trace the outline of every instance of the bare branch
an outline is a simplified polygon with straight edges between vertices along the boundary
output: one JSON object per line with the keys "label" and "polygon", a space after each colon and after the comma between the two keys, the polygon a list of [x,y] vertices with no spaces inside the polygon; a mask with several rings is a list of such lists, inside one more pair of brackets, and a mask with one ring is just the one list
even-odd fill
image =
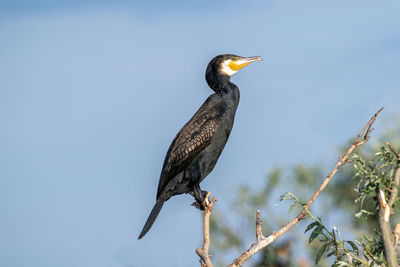
{"label": "bare branch", "polygon": [[262,224],[262,220],[260,218],[260,210],[257,210],[256,217],[256,235],[257,241],[259,241],[263,239],[264,238],[265,238],[262,233],[262,228],[261,230]]}
{"label": "bare branch", "polygon": [[389,267],[398,266],[397,257],[396,247],[398,240],[400,236],[400,224],[398,223],[392,233],[390,223],[390,217],[394,212],[393,206],[398,196],[398,189],[400,181],[400,154],[393,148],[389,142],[386,142],[386,144],[397,157],[397,164],[396,169],[394,174],[393,183],[390,193],[389,201],[386,202],[385,194],[383,190],[379,190],[378,199],[380,208],[378,214],[378,219],[379,227],[381,232],[384,245],[385,257]]}
{"label": "bare branch", "polygon": [[379,190],[378,199],[380,208],[378,214],[378,222],[383,241],[386,261],[389,267],[394,267],[398,266],[397,259],[397,255],[394,245],[393,247],[394,241],[394,237],[392,233],[389,221],[390,215],[390,206],[386,202],[384,192],[381,190]]}
{"label": "bare branch", "polygon": [[209,225],[210,217],[214,203],[218,200],[216,199],[215,195],[210,203],[209,201],[209,197],[211,193],[209,191],[202,205],[203,205],[204,209],[203,232],[203,239],[204,239],[202,248],[198,248],[197,247],[196,252],[200,258],[201,267],[213,267],[213,265],[210,258],[209,252],[210,240],[210,236]]}
{"label": "bare branch", "polygon": [[394,228],[393,234],[394,236],[394,248],[396,248],[398,241],[400,237],[400,223],[397,223]]}
{"label": "bare branch", "polygon": [[259,251],[267,246],[273,242],[278,238],[284,234],[291,228],[300,221],[303,220],[307,212],[305,211],[310,207],[332,178],[336,173],[340,167],[348,162],[349,157],[354,150],[360,146],[364,144],[369,140],[371,131],[373,130],[372,126],[376,120],[377,116],[384,108],[383,107],[377,111],[365,125],[345,154],[340,158],[335,166],[327,176],[321,185],[318,189],[310,198],[306,204],[304,209],[291,221],[285,225],[280,229],[267,237],[263,238],[255,243],[247,250],[230,264],[229,267],[236,267],[240,266],[252,256]]}
{"label": "bare branch", "polygon": [[389,198],[388,204],[393,211],[393,206],[398,196],[398,190],[400,182],[400,158],[399,158],[396,169],[394,175],[393,183],[390,195],[390,200]]}
{"label": "bare branch", "polygon": [[384,222],[389,222],[389,220],[391,213],[391,208],[388,204],[386,200],[385,194],[384,193],[380,188],[378,196],[378,201],[380,206],[380,210],[384,211],[382,212],[383,216]]}
{"label": "bare branch", "polygon": [[389,142],[386,142],[386,144],[389,148],[396,156],[400,161],[400,155],[392,146]]}

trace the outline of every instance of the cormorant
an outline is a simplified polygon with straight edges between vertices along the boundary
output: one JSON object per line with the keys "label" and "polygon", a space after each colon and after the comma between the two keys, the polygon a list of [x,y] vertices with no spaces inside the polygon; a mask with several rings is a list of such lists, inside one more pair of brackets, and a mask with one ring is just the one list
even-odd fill
{"label": "cormorant", "polygon": [[209,96],[203,104],[190,120],[186,123],[178,133],[172,142],[167,152],[159,179],[156,202],[138,238],[141,239],[150,229],[158,215],[165,201],[175,195],[186,193],[190,193],[196,199],[195,206],[202,209],[202,203],[205,199],[206,191],[201,191],[199,184],[213,169],[226,143],[232,128],[235,114],[239,101],[240,94],[237,86],[230,82],[230,77],[239,70],[252,62],[262,60],[262,57],[242,57],[231,54],[226,54],[217,56],[211,60],[206,69],[205,77],[208,84],[215,93]]}

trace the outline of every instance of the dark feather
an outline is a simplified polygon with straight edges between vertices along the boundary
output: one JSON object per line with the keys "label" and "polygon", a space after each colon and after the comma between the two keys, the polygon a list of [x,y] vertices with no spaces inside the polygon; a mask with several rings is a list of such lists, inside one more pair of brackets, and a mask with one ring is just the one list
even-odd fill
{"label": "dark feather", "polygon": [[163,166],[158,186],[157,197],[158,198],[165,187],[174,177],[196,159],[204,150],[209,144],[212,138],[220,126],[221,121],[218,119],[220,114],[217,108],[211,104],[210,97],[205,102],[190,120],[183,126],[174,139],[167,153]]}
{"label": "dark feather", "polygon": [[153,208],[142,230],[138,238],[139,239],[140,239],[149,231],[157,217],[165,201],[164,199],[160,198],[159,198]]}

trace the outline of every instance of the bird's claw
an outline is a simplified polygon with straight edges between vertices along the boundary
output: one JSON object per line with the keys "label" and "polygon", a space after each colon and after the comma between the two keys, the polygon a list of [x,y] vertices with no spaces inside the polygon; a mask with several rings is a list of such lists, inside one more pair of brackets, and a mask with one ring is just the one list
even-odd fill
{"label": "bird's claw", "polygon": [[211,192],[208,192],[204,200],[204,205],[207,206],[209,205],[209,198],[211,194]]}
{"label": "bird's claw", "polygon": [[210,202],[209,198],[211,194],[211,192],[207,192],[207,193],[203,201],[200,201],[198,200],[192,203],[191,205],[197,208],[197,209],[204,210],[205,208],[211,206],[209,205],[215,201],[216,200],[213,200]]}

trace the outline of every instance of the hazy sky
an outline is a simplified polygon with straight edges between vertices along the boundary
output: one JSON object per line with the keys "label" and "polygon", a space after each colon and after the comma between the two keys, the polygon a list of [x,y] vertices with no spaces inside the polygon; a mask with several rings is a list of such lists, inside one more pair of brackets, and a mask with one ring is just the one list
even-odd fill
{"label": "hazy sky", "polygon": [[247,56],[262,55],[265,61],[248,66],[231,79],[241,89],[241,99],[231,137],[213,173],[202,183],[203,187],[218,196],[220,206],[226,206],[232,198],[231,190],[241,183],[260,184],[267,171],[276,165],[287,166],[293,163],[330,162],[338,157],[337,147],[353,136],[380,106],[387,105],[383,118],[399,111],[400,1],[335,1],[330,3],[318,1],[152,1],[48,1],[9,0],[0,2],[0,266],[77,267],[97,266],[198,266],[198,258],[194,251],[201,241],[200,213],[191,206],[192,198],[188,196],[176,197],[167,202],[154,226],[143,240],[137,241],[137,237],[154,203],[159,174],[167,148],[178,130],[192,115],[211,92],[204,79],[205,68],[211,58],[224,52]]}

